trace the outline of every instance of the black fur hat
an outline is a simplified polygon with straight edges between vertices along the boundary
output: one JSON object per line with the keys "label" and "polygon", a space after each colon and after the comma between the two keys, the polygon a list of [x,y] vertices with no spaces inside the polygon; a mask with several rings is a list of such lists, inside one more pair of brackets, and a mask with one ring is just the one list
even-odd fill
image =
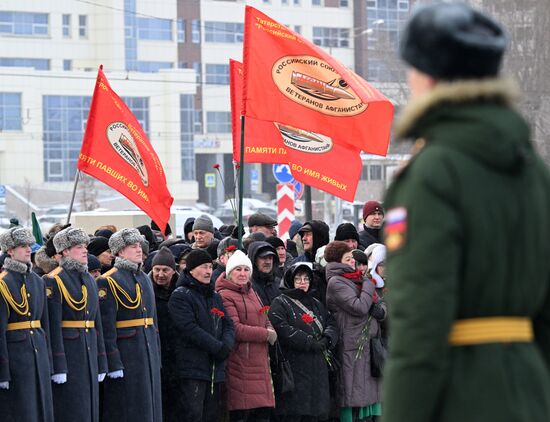
{"label": "black fur hat", "polygon": [[446,80],[471,79],[478,79],[496,76],[499,71],[501,60],[507,44],[507,38],[502,27],[491,18],[462,3],[438,3],[418,8],[409,21],[401,39],[400,51],[402,59],[413,67],[429,75],[435,79]]}

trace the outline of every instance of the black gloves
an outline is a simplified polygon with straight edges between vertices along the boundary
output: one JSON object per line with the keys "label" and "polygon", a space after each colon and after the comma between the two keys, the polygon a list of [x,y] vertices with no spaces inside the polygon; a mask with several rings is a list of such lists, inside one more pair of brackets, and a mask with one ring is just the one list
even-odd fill
{"label": "black gloves", "polygon": [[223,344],[221,348],[216,355],[215,354],[216,359],[221,361],[226,360],[229,356],[231,352],[231,348],[225,344]]}
{"label": "black gloves", "polygon": [[327,337],[323,337],[320,339],[313,339],[311,347],[313,351],[323,351],[329,348],[330,341]]}
{"label": "black gloves", "polygon": [[373,304],[370,311],[371,315],[378,321],[382,321],[386,319],[386,306],[385,302],[381,301],[378,301]]}

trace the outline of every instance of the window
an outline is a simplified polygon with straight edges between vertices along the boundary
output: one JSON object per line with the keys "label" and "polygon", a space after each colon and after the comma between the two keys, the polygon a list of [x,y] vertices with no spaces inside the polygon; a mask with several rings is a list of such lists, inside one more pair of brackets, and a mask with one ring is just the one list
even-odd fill
{"label": "window", "polygon": [[192,20],[192,43],[200,43],[201,41],[201,33],[200,20]]}
{"label": "window", "polygon": [[185,42],[185,21],[182,19],[178,19],[177,22],[177,42],[181,43]]}
{"label": "window", "polygon": [[344,48],[349,47],[349,29],[345,28],[337,28],[317,27],[313,27],[313,41],[316,45],[324,47],[337,47]]}
{"label": "window", "polygon": [[299,6],[300,4],[300,0],[294,0],[294,5],[295,5]]}
{"label": "window", "polygon": [[64,61],[63,59],[63,69],[64,71],[68,71],[72,70],[72,60],[65,59]]}
{"label": "window", "polygon": [[201,63],[199,62],[193,62],[193,65],[192,65],[196,75],[196,81],[197,83],[201,83],[202,79],[201,76],[202,71],[201,70]]}
{"label": "window", "polygon": [[8,12],[0,12],[0,34],[7,34],[25,36],[47,36],[49,33],[49,18],[47,13]]}
{"label": "window", "polygon": [[345,8],[349,7],[349,0],[340,0],[339,2],[339,6],[343,8]]}
{"label": "window", "polygon": [[205,79],[206,83],[212,84],[227,85],[229,84],[229,64],[205,64]]}
{"label": "window", "polygon": [[141,72],[154,73],[159,71],[160,69],[164,69],[173,68],[173,62],[151,61],[136,61],[136,71]]}
{"label": "window", "polygon": [[380,165],[369,165],[369,180],[374,181],[382,180],[382,166]]}
{"label": "window", "polygon": [[71,36],[71,15],[69,14],[63,14],[62,17],[62,34],[63,38],[70,38]]}
{"label": "window", "polygon": [[145,97],[122,97],[122,99],[131,111],[138,121],[145,133],[148,134],[149,130],[149,98]]}
{"label": "window", "polygon": [[231,112],[207,112],[207,133],[231,133]]}
{"label": "window", "polygon": [[87,25],[87,15],[79,15],[79,37],[82,38],[87,38],[88,34]]}
{"label": "window", "polygon": [[195,180],[196,174],[195,163],[194,140],[194,128],[195,124],[194,95],[181,95],[180,97],[180,129],[181,137],[180,141],[181,149],[181,180]]}
{"label": "window", "polygon": [[281,0],[281,4],[284,5],[288,5],[288,0]]}
{"label": "window", "polygon": [[11,67],[32,67],[38,70],[50,70],[50,59],[43,59],[21,58],[0,58],[0,66]]}
{"label": "window", "polygon": [[377,6],[376,0],[367,0],[367,8],[376,8]]}
{"label": "window", "polygon": [[322,6],[322,0],[312,0],[312,6]]}
{"label": "window", "polygon": [[22,125],[21,112],[21,93],[0,93],[0,131],[12,131],[21,130]]}
{"label": "window", "polygon": [[398,6],[399,10],[409,10],[409,4],[408,0],[400,0]]}
{"label": "window", "polygon": [[294,27],[294,31],[299,34],[301,34],[301,25],[295,25]]}
{"label": "window", "polygon": [[202,133],[203,131],[202,127],[203,129],[202,117],[203,115],[201,110],[195,110],[194,129],[194,133]]}
{"label": "window", "polygon": [[243,41],[244,24],[242,23],[225,22],[207,21],[205,24],[205,42],[230,43],[239,43]]}
{"label": "window", "polygon": [[147,18],[137,18],[138,39],[145,40],[172,40],[172,25],[171,20],[167,19]]}

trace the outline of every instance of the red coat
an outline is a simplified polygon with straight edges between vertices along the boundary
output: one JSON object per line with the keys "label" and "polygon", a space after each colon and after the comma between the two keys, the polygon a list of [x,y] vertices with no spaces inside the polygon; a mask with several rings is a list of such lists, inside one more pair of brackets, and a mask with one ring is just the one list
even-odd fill
{"label": "red coat", "polygon": [[272,387],[268,356],[267,327],[271,327],[269,320],[261,310],[263,305],[249,283],[243,286],[239,286],[226,279],[224,272],[216,281],[216,289],[221,296],[226,311],[233,321],[235,328],[235,345],[226,365],[227,406],[229,411],[251,409],[263,407],[275,407],[275,401]]}

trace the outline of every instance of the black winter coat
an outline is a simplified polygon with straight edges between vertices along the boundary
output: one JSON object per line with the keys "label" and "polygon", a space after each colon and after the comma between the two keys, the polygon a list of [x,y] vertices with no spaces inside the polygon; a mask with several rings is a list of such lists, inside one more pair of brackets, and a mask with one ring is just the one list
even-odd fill
{"label": "black winter coat", "polygon": [[[276,269],[279,264],[278,258],[274,248],[268,243],[264,241],[256,241],[249,246],[248,255],[253,265],[253,271],[251,281],[252,286],[254,290],[258,295],[265,306],[269,306],[275,298],[281,294],[280,286],[281,284],[281,278],[276,276]],[[255,262],[258,255],[265,248],[269,249],[275,253],[272,272],[268,274],[261,272],[256,266]]]}
{"label": "black winter coat", "polygon": [[[107,364],[99,306],[98,291],[96,283],[92,276],[87,272],[80,272],[59,267],[44,277],[47,291],[50,326],[50,334],[53,359],[53,374],[67,373],[67,382],[63,384],[52,384],[54,405],[55,422],[95,422],[99,421],[99,396],[98,373],[107,373]],[[93,321],[95,328],[62,328],[62,321],[84,321]],[[79,301],[83,298],[82,286],[86,286],[87,292],[86,304],[82,310],[78,311],[69,306],[67,298]],[[63,295],[62,288],[66,288],[67,296]],[[76,305],[77,309],[84,305]],[[62,283],[56,280],[56,275]]]}
{"label": "black winter coat", "polygon": [[[18,304],[22,303],[21,290],[25,285],[29,306],[27,314],[21,315],[8,305],[2,292],[0,303],[0,382],[9,381],[9,390],[0,390],[0,420],[5,421],[30,422],[53,422],[54,417],[50,376],[51,372],[51,358],[48,334],[49,330],[49,322],[44,281],[33,271],[22,273],[7,269],[9,263],[5,262],[4,272],[0,275],[14,301]],[[23,329],[7,331],[7,324],[24,321],[40,321],[42,328]]]}
{"label": "black winter coat", "polygon": [[[105,345],[108,359],[109,372],[124,370],[124,377],[115,379],[106,378],[104,388],[103,422],[131,422],[135,421],[152,422],[162,422],[161,384],[160,375],[161,361],[155,299],[151,281],[141,270],[131,270],[117,260],[114,268],[97,279],[98,284]],[[143,320],[152,317],[155,325],[116,328],[117,322],[132,320]],[[138,285],[141,292],[141,301],[136,302]]]}
{"label": "black winter coat", "polygon": [[178,377],[206,381],[212,381],[212,374],[214,370],[214,383],[224,382],[225,376],[225,361],[229,355],[222,358],[223,349],[232,350],[234,343],[234,326],[232,320],[227,315],[220,317],[211,312],[214,307],[225,313],[221,296],[215,292],[212,284],[200,284],[188,271],[183,270],[178,281],[178,286],[172,295],[168,303],[169,309],[175,328],[176,373]]}
{"label": "black winter coat", "polygon": [[[293,373],[295,385],[295,390],[282,396],[277,405],[278,412],[284,415],[304,415],[322,418],[328,415],[330,404],[329,379],[328,366],[322,351],[314,349],[314,343],[323,336],[329,337],[331,347],[335,346],[338,340],[338,332],[335,320],[328,312],[323,304],[310,294],[298,289],[290,289],[274,300],[270,307],[269,318],[276,331],[285,357],[289,360]],[[310,311],[323,327],[322,334],[316,323],[307,324],[301,319],[305,313],[293,300],[298,301]]]}
{"label": "black winter coat", "polygon": [[384,243],[381,239],[382,228],[369,228],[364,225],[364,230],[359,232],[359,244],[364,250],[369,246],[374,243]]}

